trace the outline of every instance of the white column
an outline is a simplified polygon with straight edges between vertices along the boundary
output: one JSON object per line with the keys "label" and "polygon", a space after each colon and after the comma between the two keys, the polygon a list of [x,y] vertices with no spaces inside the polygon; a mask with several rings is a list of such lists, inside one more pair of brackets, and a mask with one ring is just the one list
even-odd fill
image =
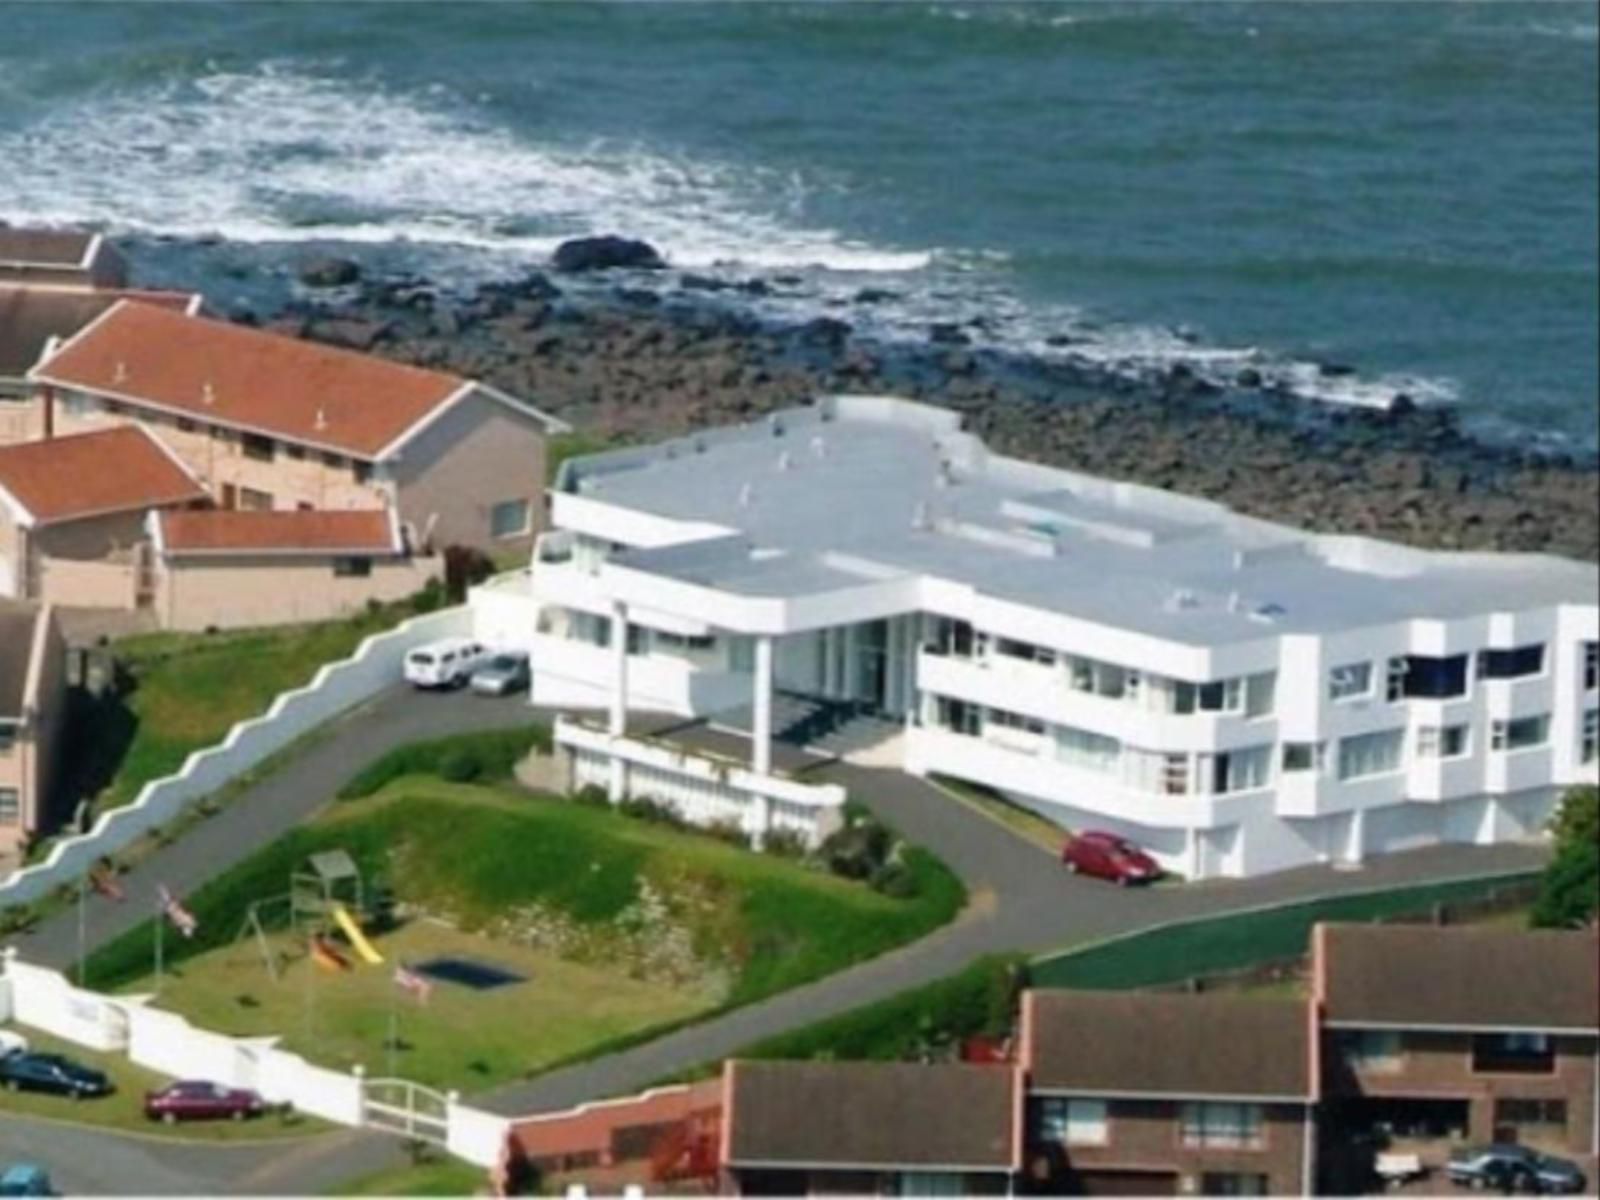
{"label": "white column", "polygon": [[768,775],[771,771],[773,644],[771,635],[760,635],[755,640],[752,751],[751,767],[757,775]]}
{"label": "white column", "polygon": [[[612,604],[610,629],[612,665],[612,683],[607,730],[614,739],[626,734],[627,701],[627,658],[628,636],[627,605],[617,600]],[[614,752],[610,762],[608,796],[614,804],[624,798],[626,790],[626,762]]]}

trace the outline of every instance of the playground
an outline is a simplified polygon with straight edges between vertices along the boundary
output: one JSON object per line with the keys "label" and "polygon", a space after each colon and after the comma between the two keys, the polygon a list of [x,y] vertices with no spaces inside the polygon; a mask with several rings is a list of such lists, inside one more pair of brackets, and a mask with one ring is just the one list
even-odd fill
{"label": "playground", "polygon": [[525,1075],[595,1044],[702,1011],[717,998],[695,990],[642,982],[617,971],[590,966],[456,929],[434,918],[395,921],[387,891],[365,879],[348,853],[336,848],[309,854],[290,874],[287,891],[252,902],[233,942],[162,968],[162,977],[135,982],[128,991],[160,990],[160,1005],[212,1030],[237,1036],[280,1035],[285,1047],[333,1069],[362,1065],[370,1077],[395,1076],[443,1088],[476,1090]]}

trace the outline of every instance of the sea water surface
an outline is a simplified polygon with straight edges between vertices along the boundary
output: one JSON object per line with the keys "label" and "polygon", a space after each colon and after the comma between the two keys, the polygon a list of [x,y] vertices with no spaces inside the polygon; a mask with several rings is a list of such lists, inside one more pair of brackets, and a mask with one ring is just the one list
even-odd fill
{"label": "sea water surface", "polygon": [[[241,294],[259,277],[286,281],[311,248],[356,246],[380,264],[464,283],[536,267],[561,238],[600,231],[645,236],[681,269],[780,280],[763,305],[778,317],[841,309],[887,336],[921,335],[930,321],[980,321],[979,336],[1005,345],[1110,362],[1134,374],[1182,357],[1223,378],[1258,363],[1303,396],[1362,401],[1394,395],[1457,405],[1479,430],[1594,449],[1600,391],[1596,5],[1591,3],[962,4],[98,5],[0,3],[0,221],[92,224],[126,237],[146,274]],[[195,244],[220,234],[230,253]]]}

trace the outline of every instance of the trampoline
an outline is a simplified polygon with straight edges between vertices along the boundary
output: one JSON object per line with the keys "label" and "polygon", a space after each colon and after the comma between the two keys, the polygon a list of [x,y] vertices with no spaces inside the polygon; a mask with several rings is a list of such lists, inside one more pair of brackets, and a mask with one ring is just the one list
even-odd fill
{"label": "trampoline", "polygon": [[526,977],[503,967],[477,960],[459,957],[438,957],[410,968],[417,973],[442,982],[457,984],[473,990],[489,990],[527,981]]}

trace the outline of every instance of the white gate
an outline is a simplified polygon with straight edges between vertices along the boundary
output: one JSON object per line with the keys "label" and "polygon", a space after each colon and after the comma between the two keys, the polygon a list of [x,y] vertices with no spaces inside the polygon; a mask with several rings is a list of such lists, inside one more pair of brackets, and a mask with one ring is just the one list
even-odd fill
{"label": "white gate", "polygon": [[448,1100],[445,1094],[410,1081],[396,1078],[367,1080],[363,1087],[363,1125],[369,1128],[446,1145],[449,1131]]}

